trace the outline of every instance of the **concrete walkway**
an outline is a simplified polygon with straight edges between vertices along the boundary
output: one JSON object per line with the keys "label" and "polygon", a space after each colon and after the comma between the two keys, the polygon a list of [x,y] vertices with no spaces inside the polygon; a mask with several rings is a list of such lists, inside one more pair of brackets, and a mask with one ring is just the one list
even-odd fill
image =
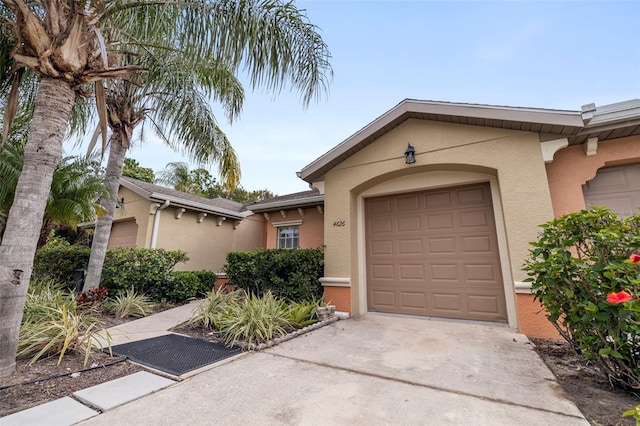
{"label": "concrete walkway", "polygon": [[213,368],[140,399],[113,409],[81,423],[87,425],[137,424],[146,425],[188,424],[193,425],[387,425],[431,424],[436,425],[589,425],[575,405],[564,397],[553,375],[534,351],[526,337],[507,328],[463,323],[374,315],[366,315],[360,318],[337,322],[264,351],[253,353]]}
{"label": "concrete walkway", "polygon": [[[41,424],[54,425],[110,425],[119,424],[164,425],[184,424],[197,425],[418,425],[585,425],[589,425],[575,405],[564,397],[555,378],[533,349],[526,336],[504,327],[435,320],[369,314],[359,318],[336,322],[261,352],[249,353],[178,382],[146,372],[139,373],[74,393],[73,398],[68,397],[0,419],[0,426]],[[197,305],[191,304],[109,329],[114,345],[167,334],[167,330],[189,318]]]}

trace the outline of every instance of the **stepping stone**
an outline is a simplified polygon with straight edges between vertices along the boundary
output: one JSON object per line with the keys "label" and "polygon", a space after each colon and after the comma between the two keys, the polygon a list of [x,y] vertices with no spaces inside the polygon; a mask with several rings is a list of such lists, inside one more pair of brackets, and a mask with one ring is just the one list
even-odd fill
{"label": "stepping stone", "polygon": [[72,394],[79,400],[102,411],[106,411],[121,405],[152,393],[175,383],[175,381],[156,375],[146,372],[139,372],[126,376],[85,389]]}
{"label": "stepping stone", "polygon": [[68,426],[87,419],[99,414],[99,413],[80,403],[69,397],[65,397],[35,407],[0,418],[0,425],[5,426],[29,426],[36,425],[59,426]]}

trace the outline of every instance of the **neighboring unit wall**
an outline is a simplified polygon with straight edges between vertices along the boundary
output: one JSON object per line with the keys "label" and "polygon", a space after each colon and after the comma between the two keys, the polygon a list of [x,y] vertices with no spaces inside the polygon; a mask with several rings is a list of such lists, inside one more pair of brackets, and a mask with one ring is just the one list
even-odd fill
{"label": "neighboring unit wall", "polygon": [[587,156],[582,145],[568,147],[557,152],[552,162],[546,165],[550,191],[553,205],[554,215],[558,217],[568,213],[579,211],[585,208],[582,185],[595,177],[598,169],[605,167],[640,162],[640,136],[636,136],[606,141],[598,143],[596,155]]}
{"label": "neighboring unit wall", "polygon": [[[151,203],[146,199],[133,192],[128,189],[121,186],[119,190],[118,197],[124,200],[124,204],[115,210],[114,215],[114,222],[124,221],[133,219],[136,223],[137,227],[136,247],[149,247],[151,229],[153,217],[150,213]],[[110,239],[110,245],[112,243]]]}
{"label": "neighboring unit wall", "polygon": [[203,269],[220,272],[226,261],[226,255],[229,251],[244,250],[254,250],[261,246],[261,235],[262,221],[258,218],[246,219],[239,221],[232,219],[222,220],[220,216],[210,215],[204,216],[199,212],[188,210],[182,212],[180,208],[171,206],[161,211],[161,215],[156,247],[171,250],[181,250],[186,251],[190,259],[186,264],[178,264],[175,270],[199,270]]}
{"label": "neighboring unit wall", "polygon": [[[229,219],[220,222],[218,227],[219,216],[209,215],[203,216],[198,212],[186,209],[180,213],[175,205],[170,205],[160,212],[156,248],[186,251],[190,259],[187,263],[177,265],[176,270],[199,270],[203,269],[220,272],[226,261],[226,254],[230,251],[246,250],[250,251],[262,247],[262,232],[264,220],[261,215],[252,215],[240,221]],[[113,222],[117,223],[135,220],[138,228],[135,247],[150,248],[155,212],[160,203],[152,202],[121,186],[118,197],[124,198],[124,206],[115,210]]]}
{"label": "neighboring unit wall", "polygon": [[[550,193],[555,217],[582,210],[586,207],[583,191],[583,185],[595,177],[599,169],[606,167],[640,162],[640,137],[636,136],[606,141],[598,143],[596,154],[588,156],[583,145],[571,146],[556,152],[552,162],[546,164]],[[518,295],[518,307],[521,319],[526,318],[524,322],[526,326],[521,328],[522,332],[533,337],[548,338],[561,340],[562,338],[546,317],[546,312],[539,303],[534,301],[532,295],[523,293]]]}
{"label": "neighboring unit wall", "polygon": [[[410,119],[361,150],[328,172],[325,177],[325,276],[350,280],[351,291],[350,311],[357,315],[366,311],[366,301],[363,198],[373,196],[481,182],[490,182],[496,220],[509,320],[510,326],[517,326],[514,283],[526,278],[521,268],[529,249],[529,242],[535,240],[538,230],[537,226],[551,219],[553,215],[539,139],[536,133]],[[412,143],[416,152],[416,164],[406,165],[404,155],[408,143]]]}
{"label": "neighboring unit wall", "polygon": [[269,219],[265,221],[265,248],[270,249],[277,248],[278,230],[278,224],[289,222],[303,221],[299,225],[299,248],[317,248],[323,246],[324,232],[324,217],[323,210],[316,207],[308,207],[291,210],[286,210],[284,216],[279,212],[272,212],[268,214]]}

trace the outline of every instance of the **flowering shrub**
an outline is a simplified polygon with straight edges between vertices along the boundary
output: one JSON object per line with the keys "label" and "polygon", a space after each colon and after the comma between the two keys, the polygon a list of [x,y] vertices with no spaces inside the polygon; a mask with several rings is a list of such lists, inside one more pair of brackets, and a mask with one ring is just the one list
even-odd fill
{"label": "flowering shrub", "polygon": [[630,253],[640,248],[640,215],[635,215],[623,221],[618,220],[613,212],[602,207],[563,216],[543,225],[538,241],[531,244],[532,249],[524,267],[536,298],[546,308],[548,318],[564,338],[593,362],[608,376],[611,382],[628,389],[640,390],[640,331],[638,294],[640,290],[640,272],[634,261],[640,262],[640,254],[630,258]]}

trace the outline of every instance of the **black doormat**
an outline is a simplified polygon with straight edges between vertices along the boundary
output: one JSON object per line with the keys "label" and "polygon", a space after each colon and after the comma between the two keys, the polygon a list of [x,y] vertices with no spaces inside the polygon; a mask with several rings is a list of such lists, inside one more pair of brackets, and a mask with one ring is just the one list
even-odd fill
{"label": "black doormat", "polygon": [[159,337],[113,346],[112,351],[114,355],[125,356],[131,360],[175,376],[178,376],[235,355],[241,352],[241,348],[228,348],[222,344],[209,342],[205,340],[188,337],[176,334],[169,334]]}

